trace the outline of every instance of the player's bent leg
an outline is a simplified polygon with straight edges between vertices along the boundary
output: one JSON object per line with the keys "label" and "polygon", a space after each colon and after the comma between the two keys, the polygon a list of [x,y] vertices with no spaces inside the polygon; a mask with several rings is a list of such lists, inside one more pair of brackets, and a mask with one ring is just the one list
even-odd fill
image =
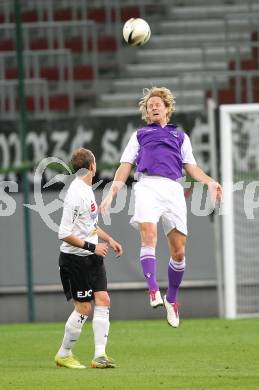
{"label": "player's bent leg", "polygon": [[58,367],[73,368],[85,368],[73,354],[72,349],[79,337],[81,333],[84,324],[88,317],[88,314],[90,314],[91,308],[91,304],[88,302],[74,302],[75,309],[72,313],[68,319],[65,325],[65,330],[63,340],[59,350],[56,355],[54,360]]}
{"label": "player's bent leg", "polygon": [[94,357],[91,363],[92,368],[115,368],[115,363],[113,359],[107,356],[106,351],[106,346],[108,339],[110,324],[109,319],[109,315],[110,299],[107,291],[99,291],[94,293],[95,306],[92,324],[94,333],[95,351]]}
{"label": "player's bent leg", "polygon": [[155,255],[155,249],[157,241],[157,225],[149,222],[141,223],[139,225],[141,240],[140,261],[143,273],[147,282],[149,290],[150,302],[151,307],[156,308],[159,306],[163,306],[163,301],[160,293],[158,284],[156,278],[157,270],[156,272],[157,261]]}
{"label": "player's bent leg", "polygon": [[92,309],[92,305],[91,302],[83,302],[75,301],[74,299],[74,306],[76,311],[80,314],[84,315],[88,317],[91,313]]}

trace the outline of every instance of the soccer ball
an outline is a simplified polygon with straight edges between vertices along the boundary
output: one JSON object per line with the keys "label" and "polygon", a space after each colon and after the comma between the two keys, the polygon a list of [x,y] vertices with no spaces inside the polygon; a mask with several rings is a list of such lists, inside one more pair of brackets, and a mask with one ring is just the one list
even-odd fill
{"label": "soccer ball", "polygon": [[143,45],[149,41],[151,35],[151,31],[149,25],[144,19],[138,18],[132,18],[127,21],[126,22],[123,27],[123,35],[124,39],[129,45],[134,46],[138,46]]}

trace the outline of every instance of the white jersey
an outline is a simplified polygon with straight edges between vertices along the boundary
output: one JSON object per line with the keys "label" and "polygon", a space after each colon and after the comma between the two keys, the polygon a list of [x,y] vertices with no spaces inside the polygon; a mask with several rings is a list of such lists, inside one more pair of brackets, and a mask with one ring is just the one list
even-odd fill
{"label": "white jersey", "polygon": [[[126,162],[133,164],[135,164],[135,163],[140,147],[137,137],[137,131],[135,131],[132,135],[124,151],[120,160],[121,163]],[[181,147],[181,151],[182,161],[184,165],[186,163],[196,165],[196,161],[193,155],[191,143],[189,137],[185,132],[184,135],[184,139],[183,143]]]}
{"label": "white jersey", "polygon": [[[83,180],[78,177],[73,180],[68,189],[64,202],[63,213],[59,229],[59,239],[63,239],[70,235],[74,235],[86,241],[96,244],[98,243],[97,228],[98,218],[97,205],[95,199],[94,193],[91,186],[87,185]],[[61,245],[60,250],[65,253],[69,253],[82,256],[92,255],[92,252],[71,245],[63,241]]]}

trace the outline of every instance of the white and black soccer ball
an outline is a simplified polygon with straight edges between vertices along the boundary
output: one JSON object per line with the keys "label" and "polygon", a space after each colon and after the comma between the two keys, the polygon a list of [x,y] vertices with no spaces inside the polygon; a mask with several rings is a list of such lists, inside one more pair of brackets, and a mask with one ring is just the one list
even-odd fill
{"label": "white and black soccer ball", "polygon": [[138,46],[143,45],[149,41],[151,34],[150,26],[144,19],[138,18],[132,18],[127,21],[126,22],[123,27],[123,35],[124,39],[129,45],[134,46]]}

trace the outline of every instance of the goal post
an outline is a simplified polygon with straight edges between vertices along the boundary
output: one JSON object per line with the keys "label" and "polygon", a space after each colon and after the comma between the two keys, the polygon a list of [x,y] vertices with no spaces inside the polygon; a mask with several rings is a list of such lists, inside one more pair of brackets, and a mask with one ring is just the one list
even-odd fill
{"label": "goal post", "polygon": [[223,105],[219,106],[220,132],[220,164],[221,180],[224,190],[224,198],[220,212],[222,220],[222,238],[223,274],[224,313],[226,318],[235,318],[245,316],[259,315],[259,202],[255,200],[259,199],[259,104],[239,104],[237,105]]}
{"label": "goal post", "polygon": [[[211,97],[207,101],[208,116],[209,134],[210,161],[210,174],[215,180],[220,181],[219,174],[219,152],[218,148],[219,142],[218,130],[219,128],[218,111],[218,107],[215,101]],[[221,221],[218,213],[215,209],[213,220],[214,245],[215,261],[216,269],[217,289],[218,311],[220,317],[225,317],[224,292],[223,269],[222,255],[221,236]]]}

